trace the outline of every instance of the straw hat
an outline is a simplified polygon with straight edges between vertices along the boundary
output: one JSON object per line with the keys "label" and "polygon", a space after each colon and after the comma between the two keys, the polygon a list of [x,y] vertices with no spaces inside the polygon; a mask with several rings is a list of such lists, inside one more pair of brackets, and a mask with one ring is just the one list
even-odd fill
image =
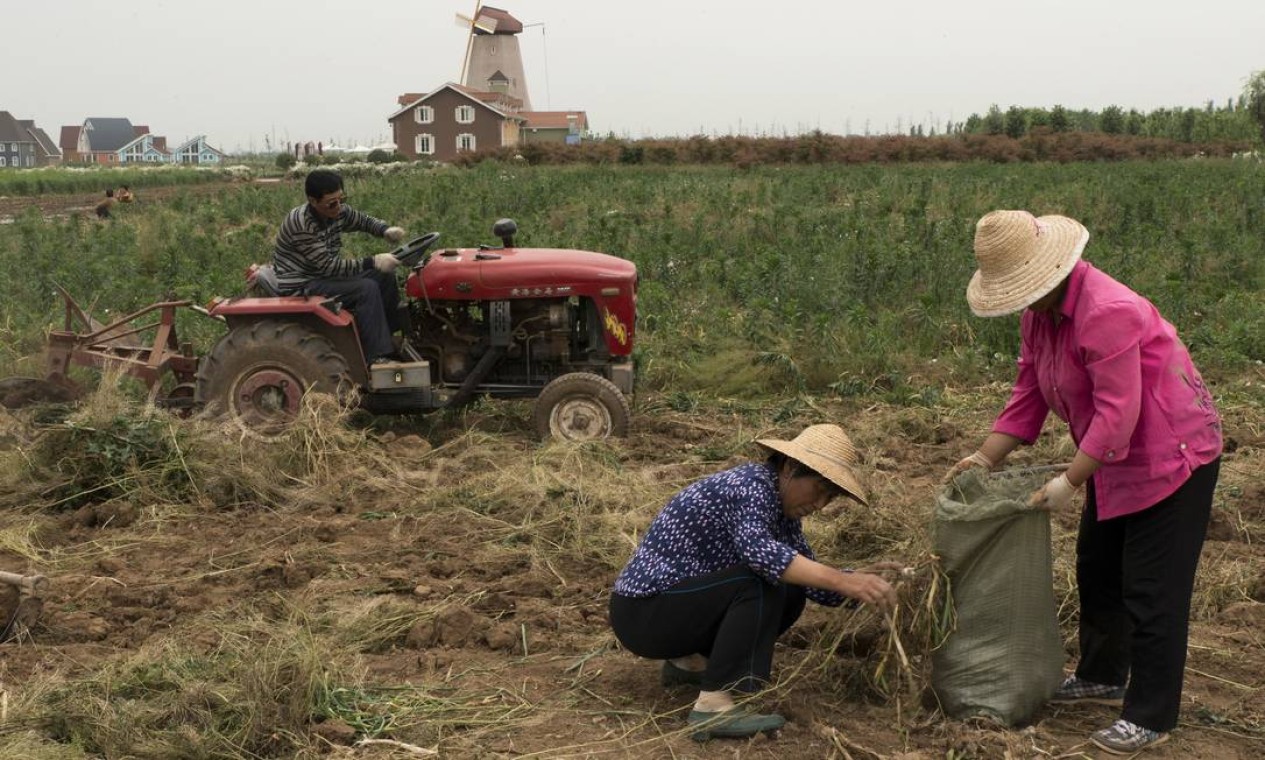
{"label": "straw hat", "polygon": [[772,439],[760,439],[755,442],[766,449],[780,453],[799,461],[844,490],[847,495],[864,505],[868,505],[863,487],[852,469],[859,461],[858,453],[849,438],[839,426],[831,424],[819,424],[807,427],[791,441]]}
{"label": "straw hat", "polygon": [[1055,215],[1036,217],[1027,211],[997,210],[986,215],[977,222],[974,247],[978,268],[967,286],[967,300],[974,314],[981,317],[1001,316],[1021,311],[1055,289],[1070,273],[1074,264],[1080,259],[1089,237],[1087,229],[1074,219]]}

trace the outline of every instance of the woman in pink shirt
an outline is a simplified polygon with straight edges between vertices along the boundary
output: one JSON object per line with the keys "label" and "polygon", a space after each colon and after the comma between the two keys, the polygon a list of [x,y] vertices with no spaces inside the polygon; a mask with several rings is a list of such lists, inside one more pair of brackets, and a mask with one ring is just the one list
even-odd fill
{"label": "woman in pink shirt", "polygon": [[1194,577],[1210,514],[1222,446],[1220,419],[1210,394],[1175,331],[1150,302],[1080,258],[1090,234],[1076,220],[1059,216],[1035,217],[1026,211],[994,211],[978,221],[974,245],[978,267],[967,288],[967,302],[978,317],[1002,316],[1022,311],[1019,371],[1011,397],[980,448],[950,469],[947,479],[973,466],[996,468],[1018,445],[1035,441],[1050,411],[1066,422],[1078,449],[1069,467],[1029,497],[1033,508],[1066,509],[1076,491],[1086,487],[1077,545],[1077,580],[1080,604],[1080,661],[1052,699],[1056,702],[1102,702],[1124,706],[1116,723],[1091,735],[1092,742],[1111,753],[1129,753],[1164,742],[1176,724],[1180,702]]}

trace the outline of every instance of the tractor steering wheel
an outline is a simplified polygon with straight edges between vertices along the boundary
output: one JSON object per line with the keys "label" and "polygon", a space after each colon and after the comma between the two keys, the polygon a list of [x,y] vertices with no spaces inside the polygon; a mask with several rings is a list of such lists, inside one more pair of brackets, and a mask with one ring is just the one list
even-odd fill
{"label": "tractor steering wheel", "polygon": [[403,244],[393,252],[399,263],[410,267],[420,262],[427,249],[431,247],[442,235],[438,232],[431,232],[415,238]]}

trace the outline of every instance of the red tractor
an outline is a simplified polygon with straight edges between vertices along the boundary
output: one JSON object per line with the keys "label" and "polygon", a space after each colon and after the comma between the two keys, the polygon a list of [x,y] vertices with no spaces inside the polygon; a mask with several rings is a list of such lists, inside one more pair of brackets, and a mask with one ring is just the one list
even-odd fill
{"label": "red tractor", "polygon": [[533,423],[538,433],[576,441],[626,435],[630,414],[637,277],[635,264],[607,254],[575,250],[516,248],[516,223],[506,218],[492,228],[503,246],[428,251],[440,236],[435,232],[413,239],[394,252],[407,272],[402,306],[405,327],[398,351],[404,361],[366,364],[352,315],[335,300],[322,296],[278,296],[271,266],[253,267],[248,276],[262,296],[219,300],[208,312],[226,322],[230,330],[198,364],[193,400],[231,415],[249,429],[267,432],[282,427],[298,413],[303,395],[309,390],[340,395],[355,387],[362,407],[379,414],[408,414],[461,405],[478,396],[534,398]]}

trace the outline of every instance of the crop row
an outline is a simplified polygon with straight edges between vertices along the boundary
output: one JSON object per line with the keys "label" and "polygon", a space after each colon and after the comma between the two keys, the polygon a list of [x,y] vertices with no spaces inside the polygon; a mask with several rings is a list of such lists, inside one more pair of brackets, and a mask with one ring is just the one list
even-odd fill
{"label": "crop row", "polygon": [[[977,320],[968,312],[962,294],[973,267],[971,244],[976,219],[996,207],[1073,215],[1092,231],[1086,258],[1152,299],[1186,338],[1207,370],[1233,372],[1265,356],[1265,207],[1265,174],[1256,162],[1194,160],[1103,164],[835,166],[765,167],[543,167],[486,162],[475,167],[349,179],[352,205],[417,233],[439,230],[446,246],[492,243],[491,222],[507,215],[519,221],[519,245],[600,250],[628,258],[640,267],[639,357],[643,378],[654,387],[758,394],[782,388],[922,396],[942,385],[1008,378],[1017,347],[1016,319]],[[240,293],[245,265],[268,259],[277,223],[303,197],[299,185],[287,182],[273,185],[226,184],[223,194],[183,194],[121,210],[107,223],[81,216],[45,218],[31,212],[0,228],[0,273],[7,299],[0,311],[0,374],[5,374],[38,348],[45,330],[60,318],[53,282],[111,315],[173,295],[204,303],[214,296]],[[179,326],[204,352],[221,331],[219,324],[189,313]],[[345,239],[352,256],[382,251],[382,241],[354,234]]]}

